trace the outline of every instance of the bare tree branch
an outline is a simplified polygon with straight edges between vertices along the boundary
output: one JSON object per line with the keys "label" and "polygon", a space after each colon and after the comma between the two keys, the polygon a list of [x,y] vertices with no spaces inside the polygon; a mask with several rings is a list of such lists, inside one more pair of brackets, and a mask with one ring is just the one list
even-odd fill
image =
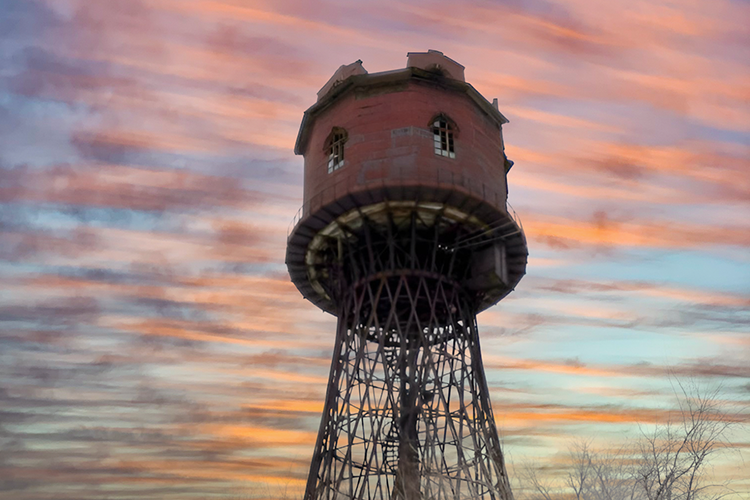
{"label": "bare tree branch", "polygon": [[590,441],[578,441],[571,444],[564,477],[556,479],[542,476],[540,467],[527,464],[520,475],[523,486],[531,491],[530,500],[555,500],[575,498],[575,500],[719,500],[732,492],[728,482],[718,483],[711,480],[711,464],[715,454],[732,447],[728,439],[733,427],[744,424],[747,415],[732,409],[731,402],[722,398],[724,393],[722,387],[707,388],[696,383],[672,379],[672,387],[677,401],[676,410],[669,413],[665,422],[648,428],[640,426],[640,438],[619,449],[603,451],[593,449]]}

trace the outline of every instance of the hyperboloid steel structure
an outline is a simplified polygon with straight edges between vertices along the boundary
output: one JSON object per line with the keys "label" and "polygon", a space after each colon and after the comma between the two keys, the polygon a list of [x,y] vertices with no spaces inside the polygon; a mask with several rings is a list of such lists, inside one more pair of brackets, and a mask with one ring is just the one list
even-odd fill
{"label": "hyperboloid steel structure", "polygon": [[288,240],[286,261],[293,282],[307,300],[339,318],[325,405],[305,493],[305,500],[382,499],[484,499],[513,500],[492,412],[481,358],[476,315],[512,291],[525,272],[528,251],[522,228],[507,204],[506,175],[512,164],[505,155],[502,137],[503,114],[464,80],[464,67],[439,52],[409,53],[406,69],[368,74],[360,61],[341,67],[318,93],[318,101],[305,112],[294,152],[304,155],[304,202]]}

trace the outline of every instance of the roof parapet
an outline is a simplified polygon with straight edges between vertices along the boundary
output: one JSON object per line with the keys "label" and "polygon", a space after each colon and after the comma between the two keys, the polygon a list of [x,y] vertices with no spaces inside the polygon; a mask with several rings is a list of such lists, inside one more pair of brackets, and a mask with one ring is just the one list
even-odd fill
{"label": "roof parapet", "polygon": [[368,74],[367,70],[362,65],[362,60],[358,60],[353,63],[346,65],[341,65],[338,69],[322,88],[317,92],[317,100],[320,101],[330,90],[350,77],[357,75]]}
{"label": "roof parapet", "polygon": [[499,110],[496,98],[491,103],[464,79],[464,66],[447,57],[441,51],[429,50],[426,52],[408,52],[407,68],[369,74],[362,64],[361,60],[340,67],[317,94],[317,102],[304,113],[295,145],[294,154],[303,154],[309,132],[310,125],[316,116],[344,93],[354,88],[365,88],[375,86],[397,85],[412,79],[426,81],[437,81],[444,87],[451,90],[466,93],[470,99],[489,116],[496,120],[499,126],[509,121]]}
{"label": "roof parapet", "polygon": [[407,53],[407,67],[414,67],[432,72],[437,72],[448,78],[465,82],[464,71],[464,66],[449,58],[439,51],[430,49],[426,52],[411,52]]}

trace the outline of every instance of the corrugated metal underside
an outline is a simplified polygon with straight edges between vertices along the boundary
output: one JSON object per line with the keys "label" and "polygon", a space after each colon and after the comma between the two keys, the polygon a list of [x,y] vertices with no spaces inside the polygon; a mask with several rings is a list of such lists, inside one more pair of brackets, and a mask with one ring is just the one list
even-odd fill
{"label": "corrugated metal underside", "polygon": [[522,230],[507,213],[467,193],[452,189],[417,185],[413,186],[389,186],[352,192],[310,213],[306,209],[303,217],[293,230],[288,239],[286,261],[291,278],[304,297],[323,310],[336,315],[334,304],[317,281],[314,270],[310,265],[311,245],[315,245],[316,236],[331,230],[332,224],[336,221],[351,225],[359,217],[372,217],[375,212],[382,212],[381,206],[390,204],[389,209],[404,211],[410,204],[424,216],[429,218],[431,212],[439,211],[444,216],[463,219],[457,222],[467,225],[467,232],[476,234],[477,241],[485,242],[494,241],[499,242],[505,247],[507,270],[507,283],[482,292],[477,312],[492,306],[513,290],[525,273],[528,253],[525,237]]}

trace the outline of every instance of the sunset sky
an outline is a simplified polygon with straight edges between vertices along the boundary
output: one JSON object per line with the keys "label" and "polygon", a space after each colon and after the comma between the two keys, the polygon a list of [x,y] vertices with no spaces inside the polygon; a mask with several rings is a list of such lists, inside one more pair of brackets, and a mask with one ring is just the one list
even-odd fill
{"label": "sunset sky", "polygon": [[[292,152],[302,114],[337,67],[361,59],[369,73],[405,67],[407,51],[440,50],[466,67],[466,79],[511,121],[504,128],[507,156],[516,163],[509,175],[510,202],[524,223],[530,254],[527,274],[512,294],[478,318],[494,411],[511,471],[530,461],[559,471],[571,441],[583,437],[599,447],[618,447],[669,416],[675,380],[694,379],[707,386],[722,384],[727,406],[740,412],[750,404],[750,8],[748,0],[264,0],[0,0],[0,499],[237,499],[297,495],[306,478],[322,408],[336,320],[305,301],[290,281],[283,261],[288,227],[302,202],[302,159]],[[712,470],[719,480],[735,479],[733,500],[750,497],[750,428],[730,435],[728,449]]]}

